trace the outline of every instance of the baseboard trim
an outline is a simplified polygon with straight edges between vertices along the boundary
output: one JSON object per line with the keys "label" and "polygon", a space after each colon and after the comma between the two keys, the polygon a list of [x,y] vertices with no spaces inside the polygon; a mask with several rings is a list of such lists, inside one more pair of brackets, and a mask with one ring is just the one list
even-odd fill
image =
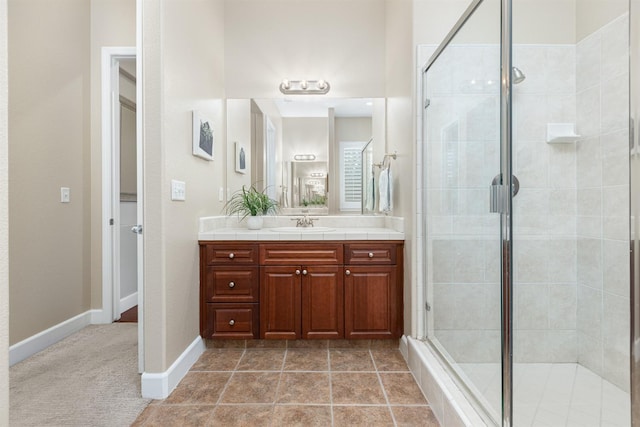
{"label": "baseboard trim", "polygon": [[120,313],[122,313],[132,308],[138,304],[138,293],[137,291],[133,293],[132,294],[120,299],[120,302],[119,307]]}
{"label": "baseboard trim", "polygon": [[154,399],[166,399],[187,373],[191,367],[198,359],[205,349],[205,343],[199,335],[185,350],[169,368],[167,371],[160,373],[151,373],[143,372],[141,380],[142,397]]}
{"label": "baseboard trim", "polygon": [[11,366],[39,352],[93,323],[94,317],[101,317],[100,313],[94,313],[102,310],[89,310],[51,327],[41,332],[15,344],[9,347],[9,365]]}

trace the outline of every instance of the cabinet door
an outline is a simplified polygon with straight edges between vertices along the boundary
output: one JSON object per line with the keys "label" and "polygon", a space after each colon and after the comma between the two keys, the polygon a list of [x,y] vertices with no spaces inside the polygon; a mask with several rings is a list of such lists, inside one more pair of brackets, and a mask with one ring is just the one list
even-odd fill
{"label": "cabinet door", "polygon": [[342,268],[337,266],[311,266],[303,268],[302,273],[302,338],[307,339],[331,339],[344,338],[344,297]]}
{"label": "cabinet door", "polygon": [[301,271],[300,267],[278,266],[261,267],[260,294],[260,336],[264,339],[297,339],[301,337]]}
{"label": "cabinet door", "polygon": [[401,307],[402,296],[398,290],[397,266],[345,266],[345,338],[350,339],[364,338],[371,339],[398,338],[401,334],[401,324],[398,317],[402,314]]}

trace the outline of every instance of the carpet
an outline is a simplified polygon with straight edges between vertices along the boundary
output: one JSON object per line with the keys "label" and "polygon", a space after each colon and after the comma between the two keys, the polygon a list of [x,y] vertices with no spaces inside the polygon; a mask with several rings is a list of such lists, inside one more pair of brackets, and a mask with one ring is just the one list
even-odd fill
{"label": "carpet", "polygon": [[10,368],[10,426],[130,426],[151,400],[141,398],[140,377],[137,371],[137,323],[114,323],[109,325],[91,325],[35,355],[15,365]]}

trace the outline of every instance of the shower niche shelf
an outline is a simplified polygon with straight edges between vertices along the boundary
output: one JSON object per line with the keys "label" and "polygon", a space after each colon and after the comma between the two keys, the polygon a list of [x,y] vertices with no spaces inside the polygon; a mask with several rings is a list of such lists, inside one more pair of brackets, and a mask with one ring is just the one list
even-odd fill
{"label": "shower niche shelf", "polygon": [[581,136],[581,135],[576,134],[575,127],[575,123],[547,123],[547,143],[552,144],[560,144],[573,143],[577,141]]}

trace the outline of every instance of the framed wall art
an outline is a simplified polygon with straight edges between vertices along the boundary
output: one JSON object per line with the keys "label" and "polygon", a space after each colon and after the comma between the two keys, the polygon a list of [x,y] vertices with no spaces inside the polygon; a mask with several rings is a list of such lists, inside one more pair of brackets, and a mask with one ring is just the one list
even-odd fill
{"label": "framed wall art", "polygon": [[235,142],[235,171],[238,173],[245,174],[247,170],[247,163],[248,159],[246,147],[242,144],[238,142]]}
{"label": "framed wall art", "polygon": [[213,160],[214,132],[212,121],[208,118],[207,118],[198,111],[194,110],[193,113],[193,155],[210,161]]}

